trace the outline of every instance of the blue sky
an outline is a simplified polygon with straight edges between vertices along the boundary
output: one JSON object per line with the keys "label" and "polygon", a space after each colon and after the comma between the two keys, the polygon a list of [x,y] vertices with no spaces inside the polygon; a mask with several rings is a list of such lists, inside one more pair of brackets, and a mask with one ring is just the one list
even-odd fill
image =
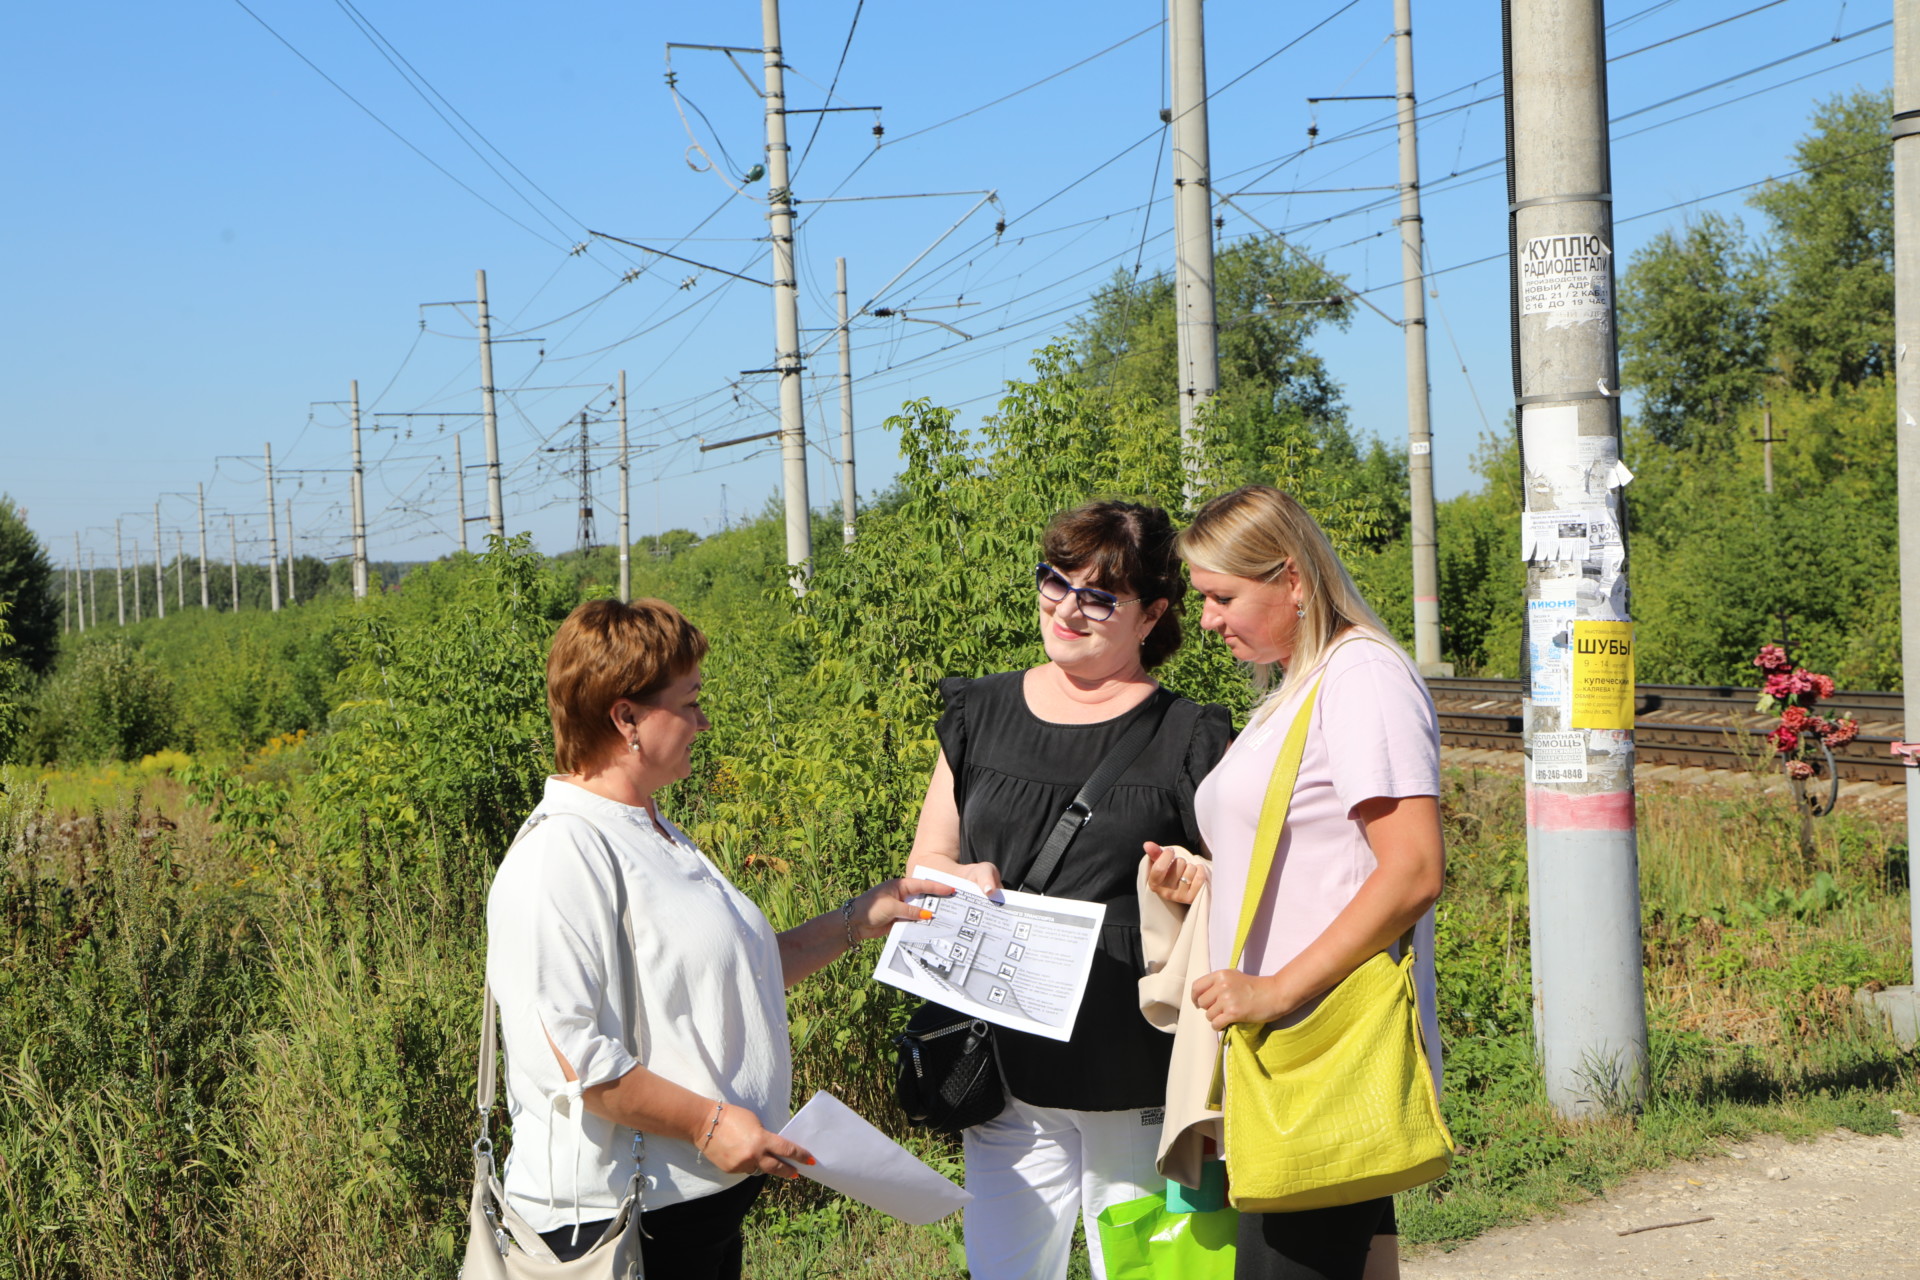
{"label": "blue sky", "polygon": [[[205,483],[215,556],[227,554],[227,512],[236,514],[243,559],[266,554],[261,447],[270,440],[303,554],[344,555],[348,529],[344,400],[357,377],[366,419],[370,539],[374,558],[428,559],[455,545],[451,435],[462,433],[469,514],[485,513],[477,354],[469,312],[420,304],[473,298],[475,268],[487,269],[496,335],[536,339],[496,348],[508,523],[551,551],[574,545],[577,501],[572,422],[589,411],[597,467],[612,460],[611,383],[624,368],[630,385],[635,535],[673,526],[705,532],[763,506],[779,485],[773,442],[701,453],[697,445],[773,428],[772,361],[770,290],[590,238],[596,230],[765,279],[764,181],[737,195],[725,181],[764,159],[760,98],[723,54],[673,53],[687,128],[665,83],[665,42],[759,46],[759,7],[745,0],[694,6],[362,0],[192,0],[159,6],[120,1],[23,9],[11,24],[0,91],[6,114],[7,396],[0,479],[63,565],[80,544],[111,564],[115,517],[148,550],[159,500],[166,547],[194,542],[194,486]],[[802,320],[809,347],[832,325],[834,257],[847,256],[853,297],[958,327],[866,317],[853,329],[861,491],[879,489],[898,467],[886,416],[925,395],[975,420],[1116,268],[1164,269],[1171,260],[1163,5],[1147,0],[937,6],[873,0],[788,0],[783,15],[790,106],[880,106],[881,146],[864,111],[790,119],[797,169]],[[1744,213],[1745,191],[1638,218],[1782,172],[1816,102],[1892,78],[1889,0],[1629,0],[1609,7],[1617,253],[1709,207]],[[1437,298],[1429,300],[1436,473],[1442,497],[1470,487],[1476,442],[1509,408],[1504,263],[1449,269],[1504,250],[1504,180],[1501,155],[1498,4],[1414,2],[1425,224]],[[1307,103],[1307,97],[1392,93],[1392,0],[1213,0],[1207,8],[1213,166],[1218,192],[1378,186],[1396,181],[1393,135],[1385,102]],[[1248,197],[1235,204],[1325,259],[1392,315],[1401,309],[1392,192]],[[1320,342],[1361,432],[1401,438],[1405,411],[1401,332],[1365,310]],[[807,405],[814,504],[832,499],[839,416],[831,346],[813,361]],[[810,204],[810,199],[998,191],[882,298],[872,292],[955,225],[978,195]],[[599,539],[615,535],[615,470],[594,473]],[[1227,207],[1227,236],[1256,229]]]}

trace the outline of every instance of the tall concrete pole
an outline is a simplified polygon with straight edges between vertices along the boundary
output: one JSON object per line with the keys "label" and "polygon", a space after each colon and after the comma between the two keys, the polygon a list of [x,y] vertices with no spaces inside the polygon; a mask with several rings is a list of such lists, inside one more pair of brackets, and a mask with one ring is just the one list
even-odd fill
{"label": "tall concrete pole", "polygon": [[1199,499],[1199,444],[1197,420],[1203,406],[1218,392],[1217,325],[1215,294],[1209,139],[1202,0],[1169,0],[1170,76],[1176,258],[1176,325],[1182,458],[1189,504]]}
{"label": "tall concrete pole", "polygon": [[[1894,191],[1898,514],[1902,623],[1902,672],[1909,699],[1920,701],[1920,0],[1894,0]],[[1914,959],[1913,982],[1905,991],[1904,1040],[1910,1047],[1920,1032],[1920,891],[1910,892]],[[1909,769],[1906,776],[1908,849],[1920,848],[1920,770]],[[1904,737],[1920,737],[1920,716],[1908,713]]]}
{"label": "tall concrete pole", "polygon": [[126,603],[124,557],[122,546],[121,520],[116,517],[116,591],[118,610],[118,625],[124,628],[126,624]]}
{"label": "tall concrete pole", "polygon": [[201,602],[203,611],[210,609],[210,595],[208,579],[208,566],[206,516],[204,497],[204,483],[197,484],[197,494],[199,537],[199,570]]}
{"label": "tall concrete pole", "polygon": [[457,433],[453,439],[455,459],[455,479],[457,508],[459,549],[463,554],[468,551],[467,527],[468,523],[464,484],[464,468],[462,458],[460,437]]}
{"label": "tall concrete pole", "polygon": [[296,555],[292,509],[292,498],[285,500],[286,556],[285,567],[287,587],[287,600],[289,604],[296,603],[295,576]]}
{"label": "tall concrete pole", "polygon": [[89,571],[88,600],[88,615],[93,626],[98,627],[98,580],[97,557],[94,552],[88,551]]}
{"label": "tall concrete pole", "polygon": [[278,514],[275,503],[270,441],[266,446],[266,511],[269,541],[268,575],[272,611],[277,612],[281,606],[279,582]]}
{"label": "tall concrete pole", "polygon": [[618,385],[620,442],[619,463],[620,488],[619,497],[619,548],[618,552],[619,598],[622,602],[629,602],[632,597],[631,591],[630,464],[628,425],[628,406],[626,370],[619,371]]}
{"label": "tall concrete pole", "polygon": [[163,620],[165,616],[164,601],[164,572],[160,510],[160,505],[157,501],[154,506],[155,558],[154,572],[155,576],[156,615]]}
{"label": "tall concrete pole", "polygon": [[1441,666],[1441,638],[1438,599],[1437,545],[1433,481],[1422,224],[1417,143],[1410,0],[1395,0],[1396,87],[1401,208],[1399,220],[1403,254],[1403,319],[1407,391],[1415,661],[1424,675],[1451,674]]}
{"label": "tall concrete pole", "polygon": [[360,430],[360,410],[357,379],[351,381],[352,487],[351,491],[353,527],[352,570],[353,593],[356,598],[363,598],[367,595],[369,583]]}
{"label": "tall concrete pole", "polygon": [[491,536],[504,539],[505,531],[497,426],[495,390],[485,270],[478,270],[476,290],[482,389],[484,435],[486,448],[489,531]]}
{"label": "tall concrete pole", "polygon": [[795,265],[793,215],[786,130],[783,68],[778,0],[762,0],[770,235],[773,251],[773,283],[776,336],[775,368],[779,370],[780,428],[787,562],[792,568],[790,583],[796,594],[804,593],[811,570],[812,549],[803,409],[803,394]]}
{"label": "tall concrete pole", "polygon": [[143,567],[136,538],[132,546],[134,569],[132,576],[134,600],[133,605],[133,617],[136,624],[143,620],[142,580]]}
{"label": "tall concrete pole", "polygon": [[1505,33],[1516,404],[1525,477],[1526,657],[1527,828],[1536,1031],[1549,1101],[1565,1116],[1583,1116],[1634,1106],[1645,1096],[1647,1048],[1633,780],[1631,629],[1622,495],[1617,487],[1620,430],[1613,297],[1613,240],[1604,27],[1601,0],[1510,0]]}
{"label": "tall concrete pole", "polygon": [[184,532],[176,529],[176,594],[177,610],[184,612]]}
{"label": "tall concrete pole", "polygon": [[229,517],[230,533],[230,609],[236,613],[240,608],[238,566],[237,527],[236,519],[231,513]]}
{"label": "tall concrete pole", "polygon": [[843,521],[843,543],[851,544],[856,538],[857,493],[855,481],[854,418],[847,285],[846,259],[836,258],[837,282],[838,345],[842,431],[841,436],[841,478]]}

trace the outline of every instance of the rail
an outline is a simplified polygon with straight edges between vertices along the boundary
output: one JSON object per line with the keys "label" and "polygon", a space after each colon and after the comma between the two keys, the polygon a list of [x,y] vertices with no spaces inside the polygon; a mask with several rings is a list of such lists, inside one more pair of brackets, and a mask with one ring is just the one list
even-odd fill
{"label": "rail", "polygon": [[[1777,768],[1766,734],[1778,723],[1778,717],[1754,711],[1757,689],[1726,686],[1640,685],[1636,692],[1635,748],[1639,762],[1746,771]],[[1518,753],[1522,749],[1522,680],[1435,678],[1429,680],[1445,745]],[[1910,765],[1891,750],[1904,734],[1904,701],[1902,693],[1885,691],[1839,691],[1819,708],[1829,718],[1853,718],[1861,724],[1857,738],[1833,752],[1841,780],[1901,784]]]}

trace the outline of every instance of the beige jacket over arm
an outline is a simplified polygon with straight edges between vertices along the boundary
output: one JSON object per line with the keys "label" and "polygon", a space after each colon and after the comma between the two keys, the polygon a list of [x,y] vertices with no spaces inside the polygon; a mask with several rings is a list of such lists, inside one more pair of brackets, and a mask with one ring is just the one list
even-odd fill
{"label": "beige jacket over arm", "polygon": [[1138,982],[1141,1012],[1151,1024],[1175,1037],[1167,1085],[1164,1122],[1157,1159],[1159,1172],[1193,1189],[1200,1186],[1206,1139],[1212,1139],[1215,1156],[1223,1149],[1222,1114],[1206,1105],[1219,1051],[1219,1037],[1190,995],[1194,981],[1210,972],[1207,932],[1211,883],[1203,883],[1189,908],[1167,903],[1147,885],[1149,859],[1143,857],[1137,875],[1143,946],[1148,974]]}

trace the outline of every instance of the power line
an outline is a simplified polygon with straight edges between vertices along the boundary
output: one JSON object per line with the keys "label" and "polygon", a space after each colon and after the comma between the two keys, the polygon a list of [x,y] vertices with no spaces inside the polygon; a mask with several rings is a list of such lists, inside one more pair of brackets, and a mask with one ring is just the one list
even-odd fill
{"label": "power line", "polygon": [[563,247],[506,211],[440,164],[342,86],[262,18],[242,0],[232,0],[237,6],[332,87],[393,137],[451,181],[502,217],[551,247]]}

